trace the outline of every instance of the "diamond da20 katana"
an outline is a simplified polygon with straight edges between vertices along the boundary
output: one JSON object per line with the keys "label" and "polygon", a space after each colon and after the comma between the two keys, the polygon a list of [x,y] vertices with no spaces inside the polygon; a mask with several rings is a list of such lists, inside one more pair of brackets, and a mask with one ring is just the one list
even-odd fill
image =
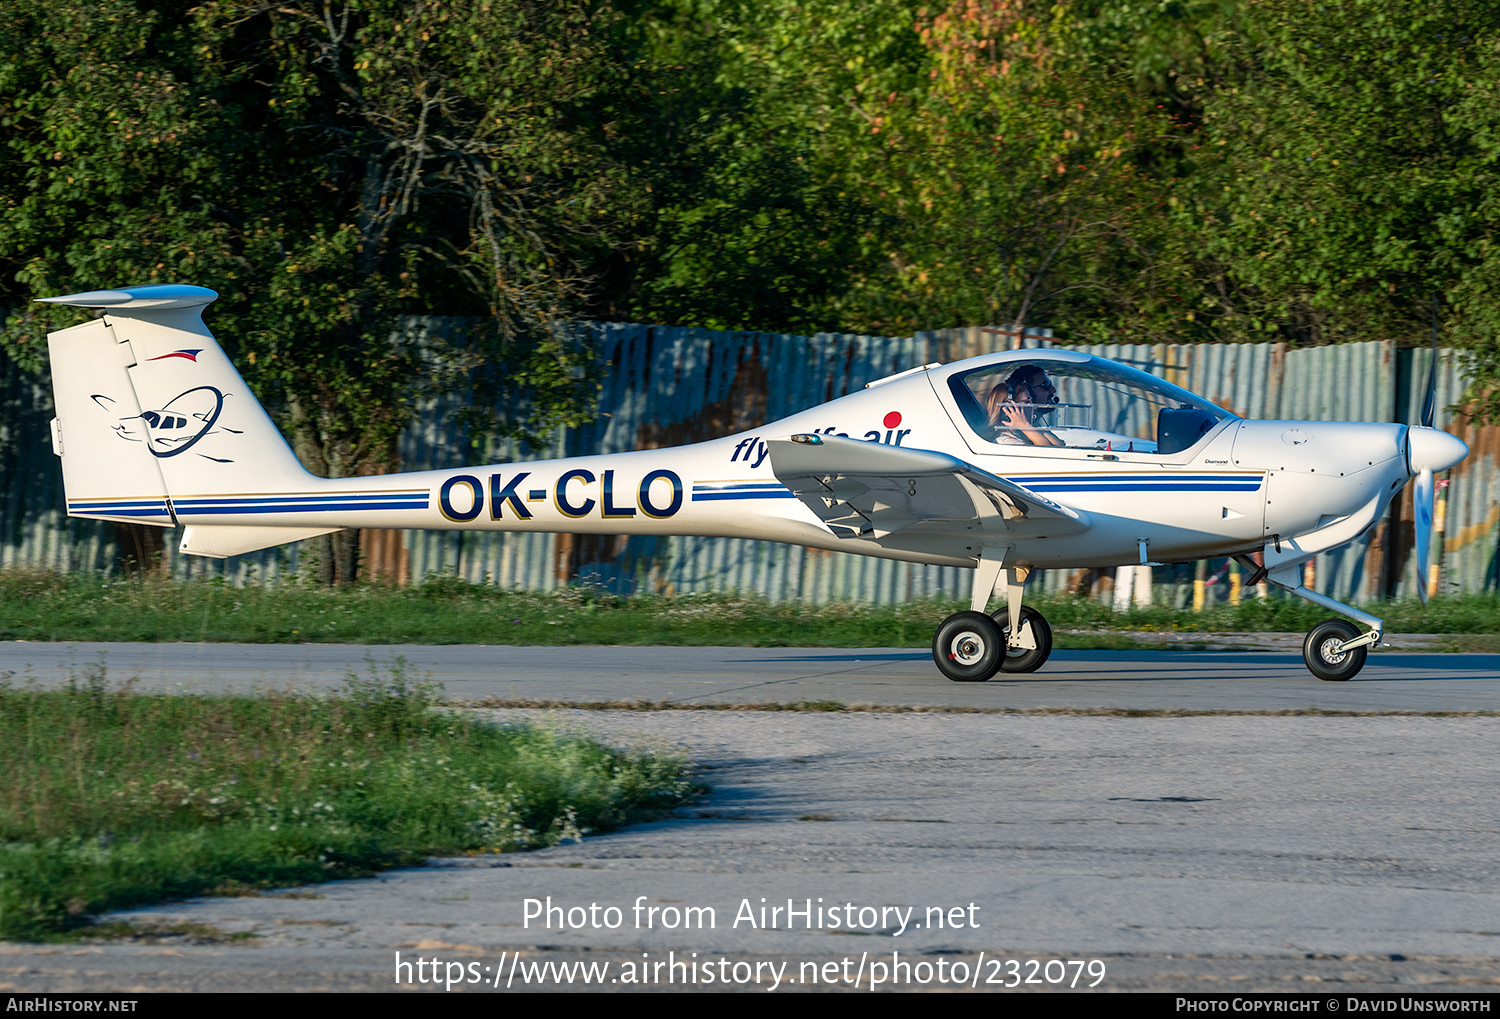
{"label": "diamond da20 katana", "polygon": [[1311,629],[1304,644],[1305,663],[1322,680],[1354,677],[1382,635],[1382,620],[1303,586],[1302,563],[1348,544],[1376,523],[1403,485],[1416,478],[1419,576],[1425,576],[1435,473],[1459,463],[1469,452],[1464,442],[1435,428],[1432,385],[1421,425],[1243,420],[1194,394],[1127,365],[1065,349],[1020,350],[913,368],[838,399],[749,431],[683,447],[382,476],[324,479],[307,473],[201,319],[216,292],[189,285],[152,285],[45,298],[53,303],[100,310],[98,319],[48,335],[55,393],[54,448],[61,457],[70,516],[184,528],[181,552],[226,558],[346,528],[414,528],[722,536],[766,540],[974,570],[970,608],[946,618],[933,639],[933,660],[950,680],[983,682],[999,672],[1035,671],[1051,654],[1051,631],[1042,615],[1021,601],[1029,570],[1173,563],[1230,555],[1275,586],[1341,615]]}

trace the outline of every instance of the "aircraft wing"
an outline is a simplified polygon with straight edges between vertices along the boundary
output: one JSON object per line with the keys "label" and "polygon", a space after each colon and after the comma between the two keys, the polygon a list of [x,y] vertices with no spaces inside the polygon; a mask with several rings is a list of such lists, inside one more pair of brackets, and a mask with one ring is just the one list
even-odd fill
{"label": "aircraft wing", "polygon": [[947,454],[827,435],[798,435],[768,442],[774,475],[839,537],[868,539],[887,547],[916,547],[962,540],[970,543],[987,538],[1032,539],[1059,537],[1084,532],[1092,524],[1086,515]]}

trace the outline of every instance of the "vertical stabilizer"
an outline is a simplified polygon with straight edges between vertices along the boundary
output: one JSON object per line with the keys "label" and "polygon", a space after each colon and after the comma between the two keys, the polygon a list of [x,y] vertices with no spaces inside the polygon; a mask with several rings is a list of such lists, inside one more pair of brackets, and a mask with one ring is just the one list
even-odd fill
{"label": "vertical stabilizer", "polygon": [[48,335],[58,409],[57,428],[71,515],[173,524],[173,506],[205,496],[233,497],[265,492],[292,493],[313,489],[320,480],[307,473],[202,320],[202,309],[218,297],[213,290],[181,284],[125,288],[48,298],[45,302],[100,309],[105,313],[100,320]]}

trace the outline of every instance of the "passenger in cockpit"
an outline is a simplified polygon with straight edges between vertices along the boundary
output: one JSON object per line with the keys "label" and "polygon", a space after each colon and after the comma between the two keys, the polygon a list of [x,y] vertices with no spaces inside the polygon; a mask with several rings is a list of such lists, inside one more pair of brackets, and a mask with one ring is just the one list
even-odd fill
{"label": "passenger in cockpit", "polygon": [[1023,365],[1011,373],[1007,380],[994,386],[986,396],[985,407],[987,418],[997,444],[1061,447],[1067,444],[1054,433],[1040,425],[1040,417],[1051,411],[1051,405],[1057,402],[1056,391],[1045,370],[1035,365]]}

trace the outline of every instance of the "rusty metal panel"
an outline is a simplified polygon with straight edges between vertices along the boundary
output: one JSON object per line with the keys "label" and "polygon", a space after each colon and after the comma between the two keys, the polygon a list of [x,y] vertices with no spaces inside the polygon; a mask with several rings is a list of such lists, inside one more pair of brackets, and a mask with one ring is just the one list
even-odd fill
{"label": "rusty metal panel", "polygon": [[0,567],[38,568],[56,571],[96,571],[112,567],[117,553],[112,523],[67,518],[59,464],[52,450],[49,423],[54,414],[49,371],[33,374],[21,371],[9,357],[0,352]]}

